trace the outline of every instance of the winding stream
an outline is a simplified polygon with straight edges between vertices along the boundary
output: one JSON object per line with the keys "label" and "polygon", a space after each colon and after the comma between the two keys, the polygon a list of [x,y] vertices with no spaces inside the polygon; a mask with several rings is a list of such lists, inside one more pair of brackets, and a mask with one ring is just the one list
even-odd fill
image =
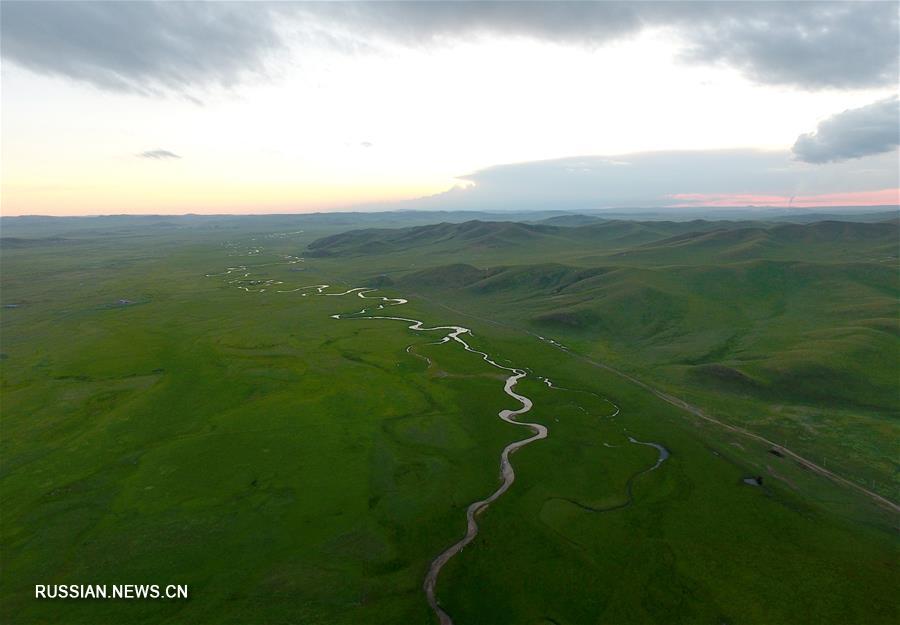
{"label": "winding stream", "polygon": [[657,449],[659,453],[656,463],[651,467],[641,473],[647,473],[656,469],[671,455],[667,448],[657,443],[640,441],[630,436],[627,438],[631,443],[653,447]]}
{"label": "winding stream", "polygon": [[[336,319],[377,319],[401,321],[409,324],[408,329],[424,332],[447,330],[449,332],[436,343],[442,344],[453,340],[467,351],[478,355],[486,362],[492,366],[510,373],[504,383],[504,392],[521,404],[516,410],[504,409],[498,413],[499,418],[511,424],[526,427],[533,432],[532,436],[508,444],[501,452],[500,464],[501,484],[489,497],[469,504],[466,511],[467,528],[464,536],[437,556],[431,563],[423,585],[429,605],[437,615],[441,625],[452,625],[452,618],[440,607],[436,594],[436,584],[441,570],[446,563],[474,540],[480,530],[475,517],[506,492],[515,481],[515,472],[510,460],[510,455],[517,450],[533,442],[546,438],[549,432],[547,427],[538,423],[517,421],[516,417],[530,411],[533,406],[532,400],[514,390],[518,382],[528,374],[524,370],[499,364],[485,352],[474,349],[462,336],[471,334],[470,329],[462,326],[443,326],[425,327],[423,321],[404,317],[367,314],[368,308],[355,313],[331,315]],[[356,292],[359,298],[376,299],[387,305],[401,305],[407,303],[406,299],[366,295],[374,289],[355,288],[341,293],[321,293],[327,296],[347,295]]]}
{"label": "winding stream", "polygon": [[[472,503],[466,509],[467,525],[465,535],[434,558],[430,564],[423,586],[428,603],[437,616],[441,625],[452,625],[452,618],[440,605],[436,595],[436,587],[439,575],[445,564],[474,540],[479,531],[477,517],[512,486],[516,476],[510,457],[516,450],[549,436],[549,429],[541,423],[518,421],[518,417],[530,411],[533,406],[533,400],[515,391],[518,382],[527,376],[527,370],[497,363],[488,353],[473,348],[464,337],[472,335],[470,328],[454,325],[426,327],[423,321],[405,317],[369,314],[370,308],[366,306],[357,312],[332,314],[332,319],[374,319],[406,322],[410,330],[421,332],[446,331],[445,335],[433,344],[458,343],[466,351],[480,356],[483,361],[496,368],[509,373],[504,384],[504,392],[519,403],[518,409],[502,409],[497,416],[507,423],[528,428],[532,436],[509,443],[502,451],[500,457],[500,484],[488,497]],[[330,284],[317,284],[289,289],[275,289],[279,293],[298,293],[305,297],[314,291],[313,295],[335,297],[355,294],[361,299],[378,301],[377,310],[408,303],[407,299],[368,295],[376,290],[368,287],[358,287],[335,293],[326,292]],[[253,280],[248,266],[238,265],[218,274],[205,274],[209,277],[225,277],[228,283],[247,292],[263,293],[267,288],[284,284],[277,280]],[[656,464],[642,473],[654,470],[668,457],[668,451],[661,445],[639,441],[629,437],[631,443],[656,447],[661,452]],[[409,345],[405,352],[424,360],[431,366],[431,358],[411,352],[413,345]],[[570,390],[555,386],[548,378],[537,378],[551,389]],[[613,417],[619,414],[619,407],[607,399],[591,393],[610,403],[614,410]],[[290,264],[302,261],[300,257],[284,256]],[[540,338],[566,350],[566,348],[553,340]],[[256,255],[260,251],[254,248],[246,255]]]}

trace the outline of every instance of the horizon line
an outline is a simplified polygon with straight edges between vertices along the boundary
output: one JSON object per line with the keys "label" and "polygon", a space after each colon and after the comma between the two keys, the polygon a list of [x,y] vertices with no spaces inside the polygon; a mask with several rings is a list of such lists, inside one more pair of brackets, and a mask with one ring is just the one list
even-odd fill
{"label": "horizon line", "polygon": [[793,207],[764,205],[753,205],[705,206],[700,205],[678,206],[654,206],[627,208],[598,208],[565,210],[567,209],[541,209],[533,208],[511,209],[431,209],[339,210],[299,212],[243,213],[109,213],[66,215],[43,214],[35,213],[15,215],[0,215],[0,219],[44,218],[55,219],[117,217],[155,217],[166,218],[189,217],[255,217],[278,216],[303,216],[341,214],[420,213],[469,213],[502,214],[543,213],[579,214],[605,212],[632,212],[637,213],[641,211],[682,212],[714,212],[734,210],[760,210],[804,213],[817,210],[832,212],[843,210],[865,210],[869,212],[900,210],[900,203],[872,205],[861,204],[800,206]]}

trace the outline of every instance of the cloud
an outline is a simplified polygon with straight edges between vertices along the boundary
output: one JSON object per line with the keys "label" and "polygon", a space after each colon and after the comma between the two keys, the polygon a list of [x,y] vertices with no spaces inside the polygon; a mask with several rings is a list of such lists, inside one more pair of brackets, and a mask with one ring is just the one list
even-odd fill
{"label": "cloud", "polygon": [[895,96],[855,109],[845,110],[819,123],[816,132],[799,135],[792,149],[797,159],[810,163],[836,162],[896,150],[900,144],[900,100]]}
{"label": "cloud", "polygon": [[524,36],[559,43],[593,47],[636,34],[646,28],[670,28],[685,46],[681,59],[688,62],[722,64],[734,67],[756,82],[810,88],[851,88],[895,85],[898,78],[898,17],[895,3],[863,2],[460,2],[332,3],[316,9],[319,17],[329,18],[341,27],[414,45],[488,35]]}
{"label": "cloud", "polygon": [[136,155],[140,158],[144,158],[158,160],[180,159],[182,157],[168,150],[167,150],[157,149],[143,152]]}
{"label": "cloud", "polygon": [[864,192],[895,190],[900,186],[900,158],[896,152],[867,157],[863,160],[814,166],[793,160],[790,151],[728,150],[651,152],[613,156],[584,156],[495,166],[461,177],[461,184],[444,193],[399,204],[376,206],[382,208],[461,210],[467,209],[490,210],[581,210],[606,207],[623,208],[656,207],[690,203],[733,202],[744,204],[771,202],[773,197],[787,205],[791,197],[834,199],[835,194],[871,199]]}
{"label": "cloud", "polygon": [[36,72],[69,77],[108,90],[153,94],[165,91],[188,92],[214,85],[231,86],[248,74],[264,72],[264,61],[267,54],[282,47],[283,43],[276,33],[273,12],[268,5],[192,2],[80,2],[9,1],[2,3],[2,57]]}
{"label": "cloud", "polygon": [[860,88],[896,85],[898,80],[898,57],[900,53],[897,5],[890,2],[791,2],[733,3],[707,3],[704,8],[708,15],[683,25],[688,47],[683,56],[688,61],[726,64],[740,70],[756,82],[779,85],[792,85],[815,89],[826,88]]}
{"label": "cloud", "polygon": [[367,34],[413,45],[437,43],[451,39],[501,35],[527,36],[563,42],[597,45],[640,29],[642,21],[639,11],[626,2],[511,1],[505,2],[462,1],[456,2],[345,2],[317,4],[309,14],[357,34]]}
{"label": "cloud", "polygon": [[[757,82],[817,89],[895,86],[898,79],[898,17],[895,2],[571,2],[567,1],[509,2],[326,2],[322,3],[94,2],[35,2],[9,1],[2,2],[2,57],[39,73],[69,77],[105,89],[151,94],[169,91],[192,92],[214,85],[230,86],[252,75],[265,74],[267,61],[296,43],[323,42],[353,50],[381,40],[413,46],[433,45],[486,36],[528,37],[566,45],[595,47],[636,34],[647,28],[670,28],[685,46],[681,58],[690,63],[724,64],[735,68]],[[318,38],[300,37],[316,33]]]}

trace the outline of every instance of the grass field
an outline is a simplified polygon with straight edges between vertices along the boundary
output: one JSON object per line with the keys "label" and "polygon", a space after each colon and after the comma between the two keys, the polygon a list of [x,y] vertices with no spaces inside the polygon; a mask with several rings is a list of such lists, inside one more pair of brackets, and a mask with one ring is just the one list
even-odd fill
{"label": "grass field", "polygon": [[[518,480],[480,519],[481,533],[441,572],[437,596],[457,624],[472,623],[895,623],[899,619],[897,514],[858,492],[815,473],[757,441],[698,418],[582,356],[608,362],[723,419],[768,437],[897,502],[898,368],[896,223],[801,225],[712,222],[604,222],[584,228],[510,223],[449,225],[417,231],[376,228],[423,227],[419,217],[324,219],[298,217],[57,220],[3,220],[0,455],[2,623],[433,623],[421,584],[431,559],[465,532],[465,507],[496,489],[500,449],[526,434],[495,417],[512,402],[503,391],[504,375],[469,353],[393,321],[331,318],[363,307],[356,296],[328,296],[294,288],[329,283],[328,294],[367,284],[410,301],[389,314],[472,328],[472,346],[530,373],[516,388],[535,402],[528,418],[546,424],[551,435],[513,455]],[[32,598],[35,583],[188,583],[190,600],[49,602]],[[672,454],[654,471],[658,451],[628,438],[661,444]],[[553,338],[573,349],[565,352],[534,335]],[[742,481],[762,475],[759,487]]]}

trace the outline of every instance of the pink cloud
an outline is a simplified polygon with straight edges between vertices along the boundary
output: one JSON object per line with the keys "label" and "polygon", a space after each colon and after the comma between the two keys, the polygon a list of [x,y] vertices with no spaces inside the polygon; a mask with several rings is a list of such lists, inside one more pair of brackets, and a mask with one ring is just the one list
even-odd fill
{"label": "pink cloud", "polygon": [[861,206],[894,205],[900,204],[900,187],[871,191],[789,196],[783,195],[749,194],[717,194],[697,193],[673,194],[666,197],[675,201],[669,206],[678,207],[707,206],[705,207],[754,206],[785,207],[789,206],[801,208],[823,206]]}

